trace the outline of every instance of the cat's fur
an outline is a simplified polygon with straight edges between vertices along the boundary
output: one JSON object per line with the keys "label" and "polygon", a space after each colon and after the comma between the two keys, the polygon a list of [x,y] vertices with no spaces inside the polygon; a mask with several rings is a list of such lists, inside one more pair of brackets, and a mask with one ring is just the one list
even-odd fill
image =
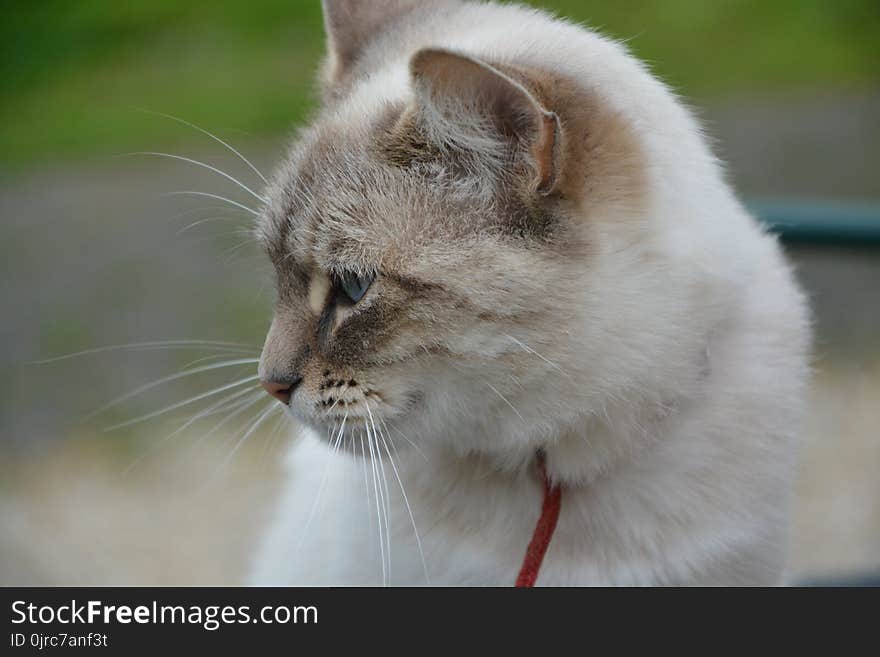
{"label": "cat's fur", "polygon": [[[259,231],[278,273],[278,303],[260,367],[264,379],[301,379],[290,408],[304,426],[289,455],[289,481],[251,579],[259,584],[382,584],[422,584],[427,581],[412,523],[417,527],[431,584],[512,585],[540,512],[542,494],[534,463],[537,450],[545,451],[549,475],[563,487],[561,518],[540,574],[541,585],[638,584],[774,584],[783,577],[790,497],[807,370],[809,331],[805,304],[773,236],[767,236],[733,196],[693,117],[622,45],[536,10],[494,3],[325,0],[329,53],[323,74],[324,105],[313,123],[301,133],[270,188]],[[377,274],[365,297],[353,307],[335,303],[332,278],[340,271]],[[389,542],[380,506],[387,497]]]}

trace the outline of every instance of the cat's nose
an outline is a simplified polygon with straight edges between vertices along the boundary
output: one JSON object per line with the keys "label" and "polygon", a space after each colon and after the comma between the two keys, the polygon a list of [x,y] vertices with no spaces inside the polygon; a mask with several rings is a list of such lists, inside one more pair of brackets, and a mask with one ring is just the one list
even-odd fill
{"label": "cat's nose", "polygon": [[292,377],[284,380],[261,380],[261,384],[268,394],[277,399],[286,405],[289,405],[291,397],[295,388],[301,381],[303,377]]}

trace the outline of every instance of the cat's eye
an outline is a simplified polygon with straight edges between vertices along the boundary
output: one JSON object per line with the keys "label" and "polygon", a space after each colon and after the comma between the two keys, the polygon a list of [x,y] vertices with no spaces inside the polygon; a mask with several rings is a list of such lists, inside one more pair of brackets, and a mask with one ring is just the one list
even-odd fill
{"label": "cat's eye", "polygon": [[374,279],[374,276],[369,274],[365,275],[360,275],[350,272],[344,272],[338,276],[338,287],[351,303],[356,303],[364,296]]}

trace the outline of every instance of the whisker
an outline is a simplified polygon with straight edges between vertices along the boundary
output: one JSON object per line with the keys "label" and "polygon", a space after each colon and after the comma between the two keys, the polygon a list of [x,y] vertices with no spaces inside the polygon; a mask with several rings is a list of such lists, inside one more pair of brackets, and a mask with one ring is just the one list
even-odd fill
{"label": "whisker", "polygon": [[190,127],[198,131],[216,141],[233,153],[242,161],[262,180],[264,184],[270,184],[265,177],[248,159],[237,150],[225,141],[207,130],[188,121],[172,115],[146,109],[138,108],[140,111],[173,120]]}
{"label": "whisker", "polygon": [[181,190],[183,191],[168,192],[163,194],[163,196],[177,196],[188,195],[208,197],[223,201],[250,213],[256,217],[261,215],[254,209],[244,205],[226,197],[206,192],[187,190]]}
{"label": "whisker", "polygon": [[191,361],[180,367],[180,371],[184,371],[191,367],[200,363],[211,361],[215,361],[219,359],[225,358],[231,354],[229,353],[222,353],[208,356],[204,356]]}
{"label": "whisker", "polygon": [[415,522],[413,513],[404,488],[403,482],[384,436],[380,432],[380,436],[393,471],[397,479],[406,508],[411,521],[421,561],[426,582],[426,585],[430,586],[430,580],[423,549],[420,536]]}
{"label": "whisker", "polygon": [[265,395],[264,391],[260,390],[254,394],[232,405],[227,415],[207,432],[199,436],[194,442],[191,449],[194,449],[206,439],[213,435],[217,431],[246,410],[261,400]]}
{"label": "whisker", "polygon": [[198,421],[215,413],[230,409],[226,408],[218,410],[227,403],[257,389],[260,386],[252,386],[226,396],[214,404],[196,414],[173,432],[154,442],[123,471],[123,476],[129,474],[135,467],[139,463],[148,455]]}
{"label": "whisker", "polygon": [[[429,462],[430,460],[421,448],[404,434],[395,426],[386,424],[384,420],[380,418],[380,421],[386,429],[393,429],[422,456],[425,461]],[[394,444],[392,440],[392,445]]]}
{"label": "whisker", "polygon": [[534,355],[552,367],[565,376],[569,376],[559,365],[549,360],[529,346],[511,335],[505,333],[503,335],[514,342],[526,351]]}
{"label": "whisker", "polygon": [[269,466],[272,449],[280,436],[288,418],[287,413],[282,413],[275,425],[267,437],[264,442],[262,453],[260,457],[262,472],[266,473]]}
{"label": "whisker", "polygon": [[371,499],[369,481],[367,470],[367,456],[364,444],[364,438],[362,430],[358,435],[360,444],[361,459],[364,481],[366,506],[370,539],[372,542],[373,528],[371,505]]}
{"label": "whisker", "polygon": [[[302,532],[299,544],[297,550],[301,549],[307,537],[308,531],[316,513],[321,496],[326,483],[330,468],[336,453],[335,448],[331,448],[328,453],[327,459],[315,499],[304,526]],[[338,442],[341,438],[344,429],[344,425],[348,415],[346,413],[343,418],[342,426],[335,443],[338,447]],[[334,422],[331,436],[336,433],[336,426]]]}
{"label": "whisker", "polygon": [[183,425],[175,431],[175,434],[184,430],[202,418],[236,408],[245,400],[237,402],[230,407],[224,407],[224,405],[243,396],[258,390],[262,391],[260,385],[252,385],[224,397],[220,400],[202,410],[197,412],[194,416]]}
{"label": "whisker", "polygon": [[[382,569],[382,578],[383,586],[387,586],[388,582],[388,575],[385,556],[387,547],[382,534],[384,512],[386,511],[384,494],[381,487],[378,482],[379,478],[371,435],[366,421],[363,422],[367,437],[367,443],[370,454],[370,464],[372,472],[374,493],[377,504],[377,514],[379,533],[380,552]],[[386,517],[385,527],[387,532],[387,519]]]}
{"label": "whisker", "polygon": [[29,362],[28,364],[35,365],[48,364],[83,356],[113,351],[124,350],[178,349],[197,349],[221,351],[225,350],[231,353],[248,350],[252,353],[260,349],[252,345],[231,342],[188,340],[170,340],[168,341],[159,341],[141,342],[103,346]]}
{"label": "whisker", "polygon": [[519,412],[513,405],[504,395],[488,382],[485,382],[487,386],[495,392],[514,412],[520,419],[525,425],[526,422],[522,415]]}
{"label": "whisker", "polygon": [[[370,497],[376,501],[377,533],[379,548],[380,563],[382,576],[382,581],[384,586],[385,578],[384,543],[382,535],[382,529],[381,514],[379,510],[379,501],[378,492],[376,488],[376,475],[373,462],[372,449],[369,440],[369,435],[367,432],[367,456],[369,456],[369,464],[370,480],[372,483],[373,493]],[[366,427],[365,421],[363,426]],[[363,439],[363,431],[362,433],[362,441]]]}
{"label": "whisker", "polygon": [[[239,217],[221,216],[214,216],[198,220],[189,224],[183,228],[177,231],[177,235],[181,235],[200,225],[207,223],[219,221],[237,221]],[[222,209],[227,210],[227,207]]]}
{"label": "whisker", "polygon": [[167,220],[170,223],[178,219],[195,214],[210,212],[217,212],[222,210],[232,212],[233,210],[226,205],[214,205],[212,206],[207,206],[192,208],[178,212],[168,217]]}
{"label": "whisker", "polygon": [[[87,420],[100,414],[124,401],[136,396],[141,393],[166,383],[197,374],[222,368],[248,364],[254,364],[259,362],[259,359],[253,358],[238,359],[207,365],[177,373],[157,380],[141,386],[131,391],[112,400],[100,408],[87,415],[83,420]],[[255,375],[249,379],[243,381],[253,380],[259,377]]]}
{"label": "whisker", "polygon": [[231,461],[234,456],[250,436],[254,434],[262,423],[273,413],[284,408],[277,401],[271,401],[269,407],[263,411],[259,417],[251,426],[244,435],[240,438],[219,468],[221,471]]}
{"label": "whisker", "polygon": [[226,250],[223,254],[224,258],[225,258],[224,262],[229,263],[232,257],[236,252],[245,247],[249,245],[255,244],[258,242],[254,239],[251,238],[239,243],[232,247]]}
{"label": "whisker", "polygon": [[342,394],[347,391],[351,387],[346,384],[343,388],[336,393],[337,395],[336,401],[325,411],[325,415],[328,415],[342,399]]}
{"label": "whisker", "polygon": [[384,460],[379,449],[379,441],[376,432],[375,425],[373,425],[373,437],[377,458],[377,463],[381,476],[385,509],[386,541],[386,550],[388,566],[389,584],[392,570],[391,565],[391,547],[390,524],[390,511],[391,504],[390,495],[385,468]]}
{"label": "whisker", "polygon": [[[233,449],[233,454],[243,442],[275,408],[273,407],[276,402],[270,401],[267,407],[260,408],[255,415],[250,418],[240,428],[247,427],[244,439],[238,441]],[[215,485],[220,474],[231,459],[232,455],[231,453],[221,464],[216,467],[211,475],[207,477],[200,488],[203,493]],[[225,446],[228,440],[223,440],[221,444]],[[254,404],[248,404],[247,408]]]}
{"label": "whisker", "polygon": [[[426,585],[430,585],[430,580],[421,541],[412,510],[406,494],[402,480],[389,448],[388,442],[380,430],[377,437],[382,440],[387,455],[394,474],[396,476],[412,525],[426,581]],[[376,431],[376,426],[371,412],[369,407],[369,403],[365,401],[365,405],[370,421],[373,425],[374,434]],[[379,421],[382,422],[382,417]]]}
{"label": "whisker", "polygon": [[258,379],[258,375],[253,375],[195,396],[188,399],[171,405],[164,408],[106,428],[104,431],[109,432],[121,428],[134,425],[153,418],[214,395],[224,391]]}
{"label": "whisker", "polygon": [[267,199],[254,191],[249,187],[231,175],[211,165],[201,161],[178,155],[160,152],[144,151],[128,153],[127,155],[137,155],[163,157],[193,164],[204,168],[220,175],[234,183],[249,193],[258,200],[263,203],[267,203]]}

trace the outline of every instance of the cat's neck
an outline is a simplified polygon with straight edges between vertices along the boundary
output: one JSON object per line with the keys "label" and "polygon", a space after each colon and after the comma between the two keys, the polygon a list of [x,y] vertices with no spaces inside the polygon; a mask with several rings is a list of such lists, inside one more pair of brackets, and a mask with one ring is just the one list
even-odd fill
{"label": "cat's neck", "polygon": [[[601,414],[585,414],[550,439],[537,436],[532,440],[524,440],[521,447],[493,450],[474,450],[462,452],[443,444],[423,450],[424,454],[413,454],[409,460],[415,467],[423,468],[425,458],[431,462],[432,475],[445,479],[461,480],[471,478],[494,481],[502,487],[515,484],[524,478],[535,479],[535,466],[537,454],[541,452],[545,455],[547,472],[551,481],[559,483],[568,488],[587,487],[600,477],[608,475],[623,464],[630,462],[662,436],[667,429],[667,423],[674,418],[679,404],[672,402],[661,404],[645,402],[641,404],[630,401],[626,403],[608,404]],[[472,444],[486,444],[486,441],[472,440]]]}

